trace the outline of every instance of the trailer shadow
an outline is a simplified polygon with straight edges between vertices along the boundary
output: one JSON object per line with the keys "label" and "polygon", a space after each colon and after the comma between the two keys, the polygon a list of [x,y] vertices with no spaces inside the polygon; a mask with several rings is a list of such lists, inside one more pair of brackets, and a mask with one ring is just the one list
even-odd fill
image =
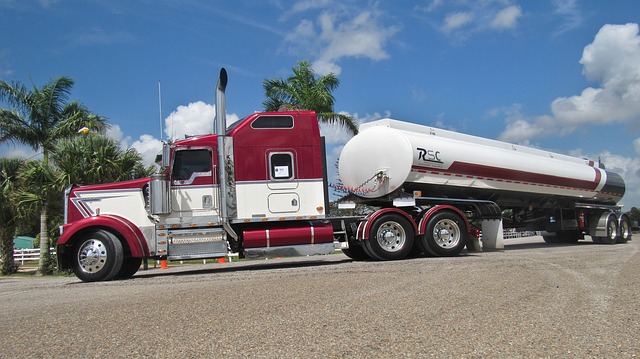
{"label": "trailer shadow", "polygon": [[505,251],[519,250],[536,249],[550,248],[565,247],[588,246],[597,245],[589,240],[584,241],[580,241],[575,243],[547,243],[543,241],[541,242],[535,242],[513,243],[505,244]]}

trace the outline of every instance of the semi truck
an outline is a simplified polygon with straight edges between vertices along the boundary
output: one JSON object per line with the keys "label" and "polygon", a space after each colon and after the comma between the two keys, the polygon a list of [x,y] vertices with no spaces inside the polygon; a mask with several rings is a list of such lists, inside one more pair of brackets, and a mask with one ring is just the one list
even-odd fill
{"label": "semi truck", "polygon": [[58,268],[71,270],[84,282],[131,278],[146,259],[175,260],[219,258],[235,253],[245,258],[329,254],[339,249],[355,260],[398,260],[417,254],[436,256],[457,256],[467,247],[473,250],[500,248],[503,228],[544,231],[545,242],[575,242],[589,235],[594,242],[611,244],[627,242],[631,237],[629,218],[617,204],[624,194],[625,184],[621,177],[592,161],[421,125],[387,119],[361,124],[359,133],[345,145],[339,159],[340,188],[348,193],[338,203],[344,210],[364,205],[371,210],[363,215],[329,216],[329,187],[324,141],[314,111],[257,112],[227,127],[225,103],[227,74],[222,68],[216,88],[216,116],[214,133],[190,137],[163,145],[160,171],[146,178],[114,183],[71,186],[65,190],[63,223],[57,246]]}

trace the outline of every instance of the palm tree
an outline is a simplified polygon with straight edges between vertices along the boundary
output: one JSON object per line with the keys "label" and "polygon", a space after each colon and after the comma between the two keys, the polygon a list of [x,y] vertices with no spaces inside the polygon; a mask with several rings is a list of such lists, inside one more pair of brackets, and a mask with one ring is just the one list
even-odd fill
{"label": "palm tree", "polygon": [[[76,101],[69,101],[69,95],[74,83],[70,78],[60,77],[38,88],[34,85],[32,90],[28,90],[23,84],[17,82],[9,83],[5,81],[0,81],[0,100],[10,105],[11,109],[0,109],[0,143],[11,142],[24,144],[42,153],[43,158],[40,174],[50,172],[49,155],[55,151],[55,144],[62,139],[74,136],[80,128],[85,127],[98,131],[103,131],[107,128],[106,118],[90,113],[83,105]],[[40,215],[41,219],[40,238],[41,258],[48,257],[49,247],[46,220],[48,216],[47,205],[48,196],[42,196],[45,201],[40,203]],[[42,273],[46,271],[45,264],[41,259],[38,272]],[[26,201],[24,197],[19,203],[35,203],[32,201]],[[44,180],[49,180],[49,176],[40,176]],[[42,184],[48,186],[54,184],[48,183]]]}
{"label": "palm tree", "polygon": [[0,227],[0,244],[2,260],[2,264],[0,271],[3,274],[11,274],[17,272],[17,267],[14,260],[13,253],[13,240],[15,235],[17,210],[17,206],[14,194],[14,189],[16,186],[16,177],[19,169],[23,163],[22,159],[14,158],[0,158],[0,223],[3,223]]}
{"label": "palm tree", "polygon": [[144,168],[141,157],[135,149],[131,148],[124,150],[113,140],[99,134],[88,134],[59,142],[52,157],[60,171],[62,181],[61,186],[65,187],[72,183],[87,184],[106,183],[145,177],[154,172],[152,168]]}
{"label": "palm tree", "polygon": [[19,188],[17,192],[17,199],[22,216],[29,216],[30,213],[40,212],[40,233],[39,237],[40,245],[40,255],[38,269],[38,274],[49,274],[53,270],[49,266],[49,248],[51,244],[49,238],[49,228],[48,223],[49,217],[48,206],[56,201],[62,201],[61,194],[60,182],[57,178],[58,174],[53,166],[43,160],[30,160],[24,164],[18,176],[19,184]]}
{"label": "palm tree", "polygon": [[262,82],[266,93],[267,99],[263,104],[266,111],[297,110],[311,110],[315,111],[320,122],[331,123],[338,123],[354,135],[358,133],[358,129],[353,118],[346,115],[335,113],[333,108],[335,100],[331,92],[339,86],[339,79],[332,73],[316,78],[314,71],[308,61],[301,61],[293,69],[294,74],[287,79],[267,79]]}

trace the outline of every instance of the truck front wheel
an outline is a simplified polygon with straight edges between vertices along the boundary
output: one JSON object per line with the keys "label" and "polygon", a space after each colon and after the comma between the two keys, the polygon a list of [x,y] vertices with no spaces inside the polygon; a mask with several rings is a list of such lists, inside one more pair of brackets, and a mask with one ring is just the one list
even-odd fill
{"label": "truck front wheel", "polygon": [[383,260],[397,260],[405,258],[412,249],[414,241],[414,232],[412,227],[408,220],[397,214],[386,214],[377,219],[371,229],[371,235],[369,239],[364,241],[362,245],[366,246],[366,252],[370,253],[372,258]]}
{"label": "truck front wheel", "polygon": [[460,216],[452,212],[447,211],[443,211],[434,215],[428,222],[425,234],[420,239],[421,247],[427,252],[435,256],[457,256],[464,248],[468,239],[468,233],[465,222]]}
{"label": "truck front wheel", "polygon": [[88,233],[79,240],[74,248],[72,263],[73,270],[77,277],[83,281],[88,282],[110,280],[118,274],[122,266],[123,260],[123,249],[122,244],[117,237],[106,231],[102,230],[97,230]]}

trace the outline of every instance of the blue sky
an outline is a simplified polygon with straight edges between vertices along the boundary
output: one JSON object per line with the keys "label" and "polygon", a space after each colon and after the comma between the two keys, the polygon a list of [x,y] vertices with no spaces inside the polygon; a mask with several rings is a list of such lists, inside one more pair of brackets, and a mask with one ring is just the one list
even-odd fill
{"label": "blue sky", "polygon": [[[0,0],[0,78],[39,86],[60,75],[76,80],[71,98],[80,100],[92,111],[108,118],[112,126],[109,135],[126,146],[137,148],[148,162],[158,151],[161,138],[208,132],[213,121],[214,87],[220,67],[228,69],[227,111],[232,119],[261,110],[264,99],[263,79],[287,77],[298,60],[309,60],[318,74],[335,72],[342,83],[335,93],[337,111],[353,115],[361,122],[387,117],[594,159],[601,158],[608,168],[622,174],[627,184],[626,207],[640,206],[640,36],[638,32],[640,2],[631,0],[605,1],[552,0],[544,1],[502,0],[425,0],[417,1],[303,0],[226,1]],[[335,158],[347,136],[338,129],[322,128],[331,143],[330,155]],[[35,151],[7,144],[0,148],[0,155],[34,156]],[[163,128],[161,132],[157,82],[161,81]]]}

